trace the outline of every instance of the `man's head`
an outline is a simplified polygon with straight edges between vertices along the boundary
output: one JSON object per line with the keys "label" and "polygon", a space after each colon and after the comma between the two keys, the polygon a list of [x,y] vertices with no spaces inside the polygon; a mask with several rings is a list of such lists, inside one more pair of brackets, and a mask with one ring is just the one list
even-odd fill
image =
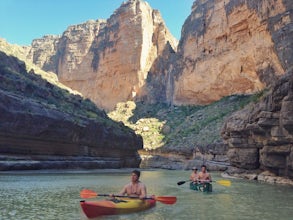
{"label": "man's head", "polygon": [[140,176],[140,171],[136,170],[133,170],[132,173],[132,182],[135,182],[139,180]]}
{"label": "man's head", "polygon": [[197,172],[198,169],[195,167],[194,168],[193,166],[192,171]]}
{"label": "man's head", "polygon": [[201,168],[202,171],[206,171],[206,165],[202,165]]}

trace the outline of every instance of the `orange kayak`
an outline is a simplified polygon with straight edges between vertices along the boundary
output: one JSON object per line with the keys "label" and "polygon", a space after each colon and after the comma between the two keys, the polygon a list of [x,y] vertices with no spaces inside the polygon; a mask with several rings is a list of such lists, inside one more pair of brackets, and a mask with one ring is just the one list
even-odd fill
{"label": "orange kayak", "polygon": [[151,208],[155,206],[156,202],[156,200],[152,199],[148,199],[144,200],[138,199],[125,198],[121,199],[104,200],[92,201],[87,201],[83,200],[79,202],[83,211],[88,218],[95,218],[100,216],[109,215],[114,215],[132,213],[146,210]]}

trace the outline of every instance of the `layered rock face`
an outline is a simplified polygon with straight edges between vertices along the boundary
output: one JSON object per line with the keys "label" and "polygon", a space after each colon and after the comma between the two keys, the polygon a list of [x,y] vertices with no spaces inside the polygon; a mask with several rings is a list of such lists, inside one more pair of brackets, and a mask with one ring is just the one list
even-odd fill
{"label": "layered rock face", "polygon": [[[77,90],[93,101],[100,107],[107,110],[113,109],[118,102],[137,99],[141,97],[143,92],[142,89],[146,82],[147,75],[155,59],[162,54],[167,44],[175,49],[177,45],[177,40],[170,34],[163,21],[158,11],[151,9],[149,5],[145,2],[140,0],[131,0],[122,4],[107,21],[90,21],[84,24],[69,27],[63,34],[56,45],[57,39],[51,39],[51,43],[37,45],[36,43],[45,39],[41,39],[34,42],[30,55],[33,60],[47,70],[56,71],[61,82],[70,87]],[[42,56],[44,50],[52,51]],[[52,46],[47,49],[48,44]]]}
{"label": "layered rock face", "polygon": [[[57,72],[57,62],[58,62],[56,53],[59,40],[60,36],[48,35],[47,35],[42,38],[33,40],[31,47],[32,48],[28,53],[27,57],[31,62],[40,67],[45,71],[51,71],[55,73]],[[38,50],[34,50],[34,48],[38,48]]]}
{"label": "layered rock face", "polygon": [[185,104],[207,104],[233,94],[250,94],[263,89],[286,71],[292,64],[293,49],[292,40],[293,36],[292,25],[292,2],[281,0],[263,0],[259,1],[249,0],[198,0],[194,2],[191,15],[187,18],[182,29],[182,36],[178,46],[177,63],[169,70],[174,76],[173,85],[169,85],[169,94],[165,95],[171,99],[168,101],[178,105]]}
{"label": "layered rock face", "polygon": [[236,113],[228,119],[222,131],[222,135],[229,146],[228,156],[232,165],[244,169],[257,169],[268,170],[277,175],[293,178],[293,92],[293,72],[291,69],[287,74],[278,81],[270,93],[260,102],[252,106],[248,106],[243,110]]}
{"label": "layered rock face", "polygon": [[137,167],[141,161],[136,150],[142,149],[142,138],[138,136],[130,129],[122,124],[117,123],[108,118],[104,112],[97,109],[93,103],[79,96],[73,95],[44,80],[39,76],[32,73],[27,73],[25,64],[13,57],[9,57],[0,51],[0,113],[0,155],[0,170],[27,169],[62,168],[108,168]]}

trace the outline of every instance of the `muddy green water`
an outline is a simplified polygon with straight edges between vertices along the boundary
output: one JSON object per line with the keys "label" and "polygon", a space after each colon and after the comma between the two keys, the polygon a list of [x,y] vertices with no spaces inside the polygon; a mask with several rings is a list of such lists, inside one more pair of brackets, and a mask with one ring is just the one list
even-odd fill
{"label": "muddy green water", "polygon": [[[175,219],[193,219],[204,220],[209,219],[213,220],[222,219],[228,220],[247,219],[280,220],[293,219],[293,187],[273,185],[242,180],[230,179],[232,184],[229,188],[216,183],[213,184],[213,193],[207,194],[200,192],[196,192],[189,190],[188,182],[180,186],[176,184],[179,181],[188,179],[190,171],[151,170],[146,171],[142,171],[141,179],[147,186],[149,195],[153,194],[158,195],[172,195],[177,196],[177,203],[174,205],[166,205],[158,202],[155,208],[139,213],[108,217],[104,217],[99,219],[142,219],[146,220]],[[37,220],[41,219],[50,220],[84,220],[86,219],[79,206],[80,199],[79,194],[80,190],[88,188],[100,193],[115,193],[119,192],[122,186],[130,181],[130,170],[97,170],[93,171],[51,171],[0,173],[0,220],[13,220],[28,219]],[[219,173],[212,173],[214,180],[219,180],[223,179]]]}

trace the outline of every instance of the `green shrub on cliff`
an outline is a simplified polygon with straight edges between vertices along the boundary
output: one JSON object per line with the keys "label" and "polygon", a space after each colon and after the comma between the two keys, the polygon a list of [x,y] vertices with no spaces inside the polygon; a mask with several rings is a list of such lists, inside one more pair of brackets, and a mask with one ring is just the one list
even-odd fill
{"label": "green shrub on cliff", "polygon": [[108,114],[110,118],[117,121],[121,121],[134,130],[143,137],[145,150],[158,150],[164,152],[173,151],[177,151],[189,153],[197,146],[201,146],[216,145],[223,142],[220,136],[220,131],[226,117],[250,103],[253,102],[261,97],[262,92],[254,95],[237,95],[226,97],[209,105],[203,106],[169,106],[166,104],[149,104],[129,102],[118,104],[115,110]]}

